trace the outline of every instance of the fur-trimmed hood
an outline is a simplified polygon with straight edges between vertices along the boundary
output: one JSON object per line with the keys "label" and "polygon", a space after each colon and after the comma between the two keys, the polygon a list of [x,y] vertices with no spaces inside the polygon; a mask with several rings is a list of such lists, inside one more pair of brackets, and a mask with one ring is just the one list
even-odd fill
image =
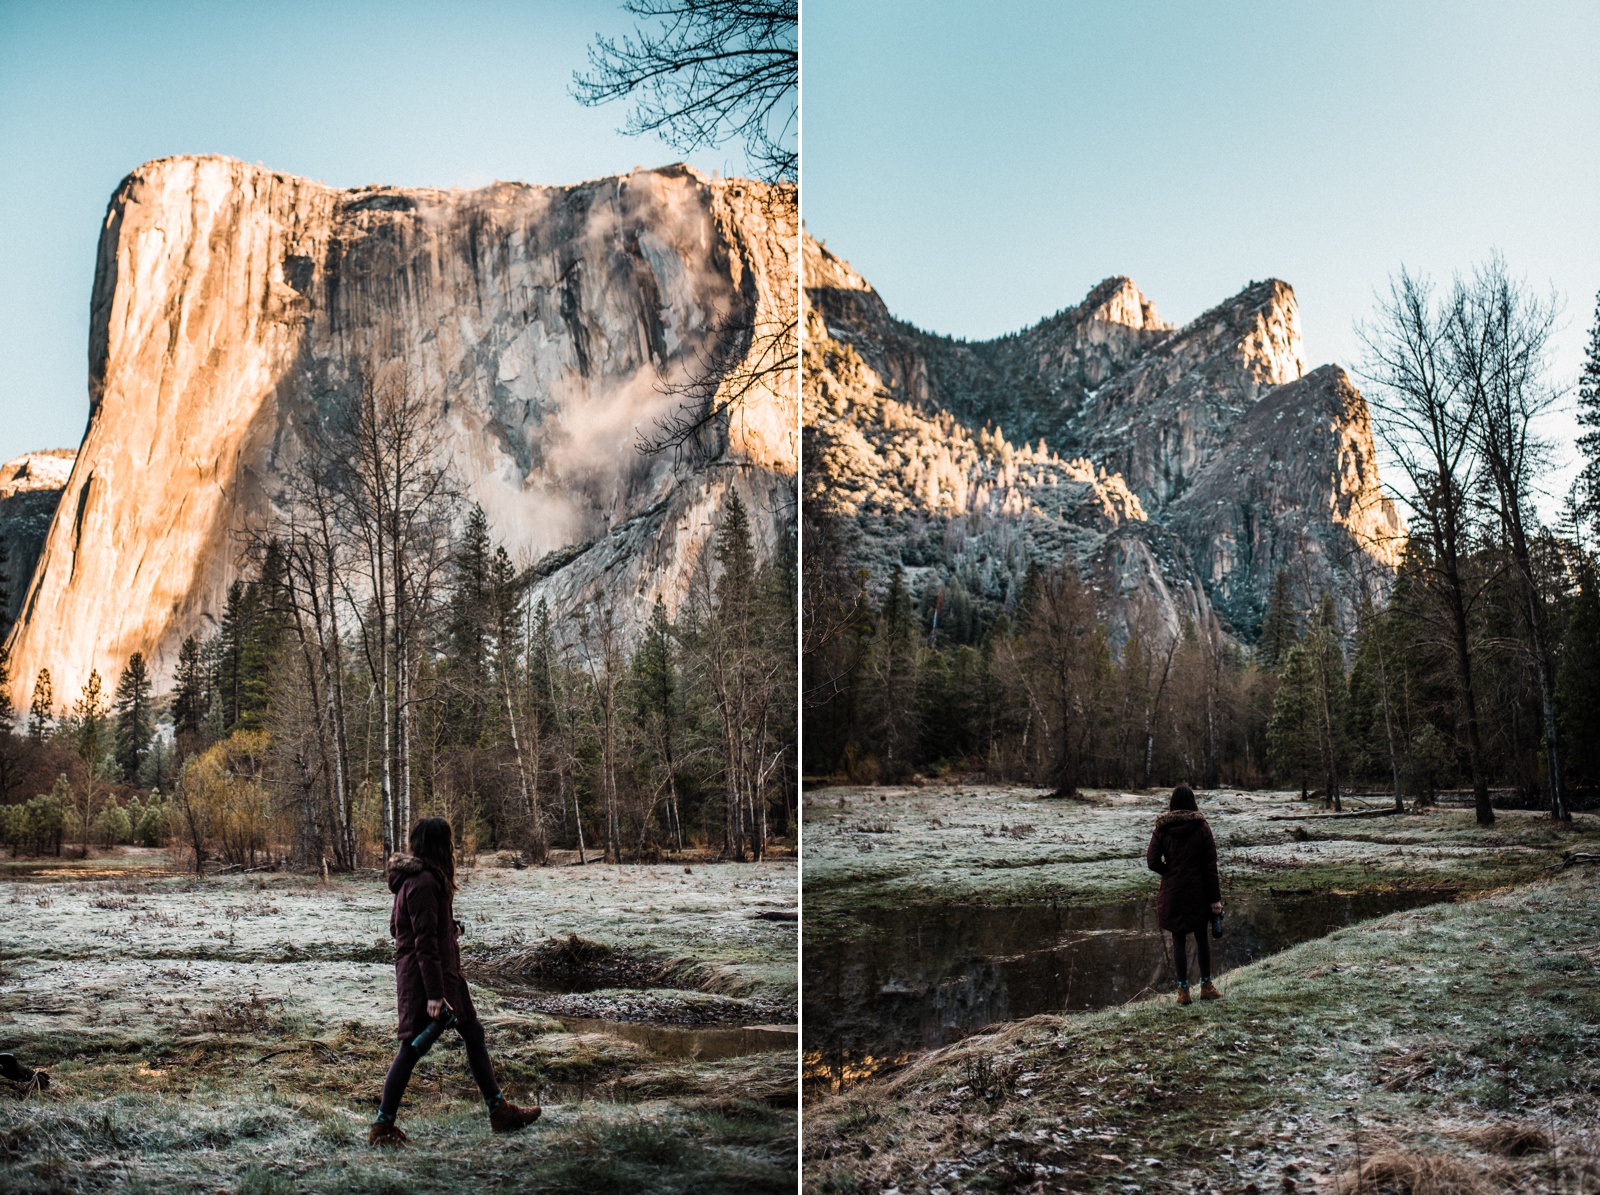
{"label": "fur-trimmed hood", "polygon": [[397,853],[391,856],[388,866],[388,886],[391,892],[398,892],[399,888],[411,877],[425,873],[433,875],[436,879],[440,879],[436,868],[424,860],[407,853]]}
{"label": "fur-trimmed hood", "polygon": [[1190,831],[1197,825],[1205,825],[1206,819],[1199,811],[1179,809],[1166,812],[1159,817],[1155,825],[1155,830],[1172,829],[1184,834]]}

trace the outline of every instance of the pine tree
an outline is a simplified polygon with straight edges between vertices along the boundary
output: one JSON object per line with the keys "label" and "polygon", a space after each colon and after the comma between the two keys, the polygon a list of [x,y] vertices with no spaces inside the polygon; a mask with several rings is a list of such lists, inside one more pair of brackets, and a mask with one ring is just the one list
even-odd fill
{"label": "pine tree", "polygon": [[680,679],[674,656],[672,628],[662,599],[658,596],[648,625],[634,661],[635,683],[638,699],[639,717],[645,728],[645,737],[658,757],[666,790],[666,822],[677,847],[680,851],[684,845],[677,787],[677,739],[680,727],[678,712]]}
{"label": "pine tree", "polygon": [[453,549],[453,577],[447,612],[444,645],[446,675],[457,696],[446,712],[447,733],[457,745],[478,745],[485,732],[485,722],[491,699],[488,671],[489,642],[493,617],[490,573],[494,563],[486,516],[481,506],[473,505],[461,540]]}
{"label": "pine tree", "polygon": [[1586,429],[1577,440],[1582,467],[1575,485],[1577,511],[1580,516],[1588,521],[1593,533],[1600,537],[1600,296],[1597,296],[1595,319],[1589,334],[1586,355],[1579,377],[1577,415],[1579,424]]}
{"label": "pine tree", "polygon": [[209,701],[206,682],[206,670],[203,663],[200,645],[193,636],[188,636],[180,647],[175,683],[172,711],[175,733],[181,739],[198,740],[203,729]]}
{"label": "pine tree", "polygon": [[246,659],[249,630],[253,615],[252,595],[244,581],[236,579],[229,587],[219,632],[218,688],[221,707],[221,717],[224,733],[242,721],[246,689]]}
{"label": "pine tree", "polygon": [[113,707],[116,716],[115,739],[116,760],[125,782],[135,783],[154,736],[154,721],[152,705],[152,687],[142,653],[134,652],[117,684]]}
{"label": "pine tree", "polygon": [[748,617],[755,572],[754,553],[748,515],[737,493],[732,492],[715,542],[715,557],[722,570],[717,591],[723,619],[741,623]]}
{"label": "pine tree", "polygon": [[1309,778],[1318,770],[1319,758],[1315,711],[1315,680],[1308,652],[1304,646],[1296,644],[1285,653],[1281,662],[1280,683],[1266,733],[1269,764],[1278,783],[1298,782],[1304,797],[1309,785]]}
{"label": "pine tree", "polygon": [[917,636],[917,623],[903,568],[898,566],[892,575],[876,621],[869,659],[873,682],[873,736],[888,780],[896,780],[911,769],[917,737],[916,718],[918,705],[915,681]]}
{"label": "pine tree", "polygon": [[1600,577],[1593,559],[1584,559],[1578,567],[1578,592],[1571,599],[1557,684],[1557,696],[1564,740],[1570,744],[1568,765],[1574,786],[1592,787],[1600,783]]}
{"label": "pine tree", "polygon": [[1270,670],[1276,670],[1299,637],[1298,619],[1294,607],[1288,570],[1280,568],[1276,574],[1256,645],[1256,656],[1261,665]]}
{"label": "pine tree", "polygon": [[37,741],[42,739],[53,717],[53,693],[51,676],[48,668],[41,668],[37,674],[30,706],[29,725],[29,735]]}
{"label": "pine tree", "polygon": [[219,683],[223,732],[260,729],[269,705],[271,669],[289,622],[284,563],[281,546],[274,540],[268,543],[256,578],[236,581],[230,586],[220,631]]}

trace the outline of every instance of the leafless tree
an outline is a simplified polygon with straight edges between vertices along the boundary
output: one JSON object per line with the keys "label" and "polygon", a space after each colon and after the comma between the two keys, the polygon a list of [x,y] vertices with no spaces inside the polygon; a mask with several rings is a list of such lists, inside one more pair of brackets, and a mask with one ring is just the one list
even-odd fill
{"label": "leafless tree", "polygon": [[1468,428],[1488,476],[1500,538],[1510,556],[1520,588],[1528,642],[1538,681],[1553,817],[1570,819],[1564,789],[1555,698],[1555,678],[1544,604],[1530,543],[1538,528],[1532,499],[1537,478],[1547,463],[1546,448],[1535,432],[1536,421],[1560,396],[1546,381],[1546,352],[1559,307],[1554,298],[1540,299],[1509,275],[1504,260],[1496,255],[1469,278],[1456,281],[1444,327],[1451,381],[1477,415]]}
{"label": "leafless tree", "polygon": [[715,147],[737,139],[760,176],[771,181],[795,181],[798,176],[798,5],[796,0],[627,0],[623,8],[638,21],[634,32],[619,39],[598,37],[589,52],[590,72],[574,74],[573,94],[583,105],[594,106],[628,98],[634,102],[624,130],[631,134],[655,133],[679,150]]}
{"label": "leafless tree", "polygon": [[357,547],[349,574],[361,578],[357,590],[341,579],[359,629],[359,640],[378,704],[380,749],[379,777],[386,853],[400,848],[410,830],[412,795],[411,740],[416,697],[414,684],[427,639],[425,632],[448,557],[449,506],[455,498],[446,469],[436,459],[438,413],[416,378],[399,363],[390,363],[362,375],[358,396],[334,442],[340,446],[342,512]]}
{"label": "leafless tree", "polygon": [[[589,51],[589,71],[574,75],[573,95],[588,107],[630,98],[634,103],[624,130],[631,134],[656,133],[680,151],[713,148],[738,139],[754,175],[770,185],[757,195],[764,218],[798,259],[798,121],[799,41],[797,0],[627,0],[623,8],[637,20],[635,32],[620,39],[599,37]],[[793,292],[774,296],[777,310],[767,315],[752,299],[743,309],[721,314],[707,348],[684,379],[662,388],[681,400],[643,444],[647,451],[712,456],[721,430],[752,397],[768,390],[794,387],[798,376],[798,280],[793,273]]]}
{"label": "leafless tree", "polygon": [[1375,429],[1405,476],[1406,485],[1397,492],[1428,545],[1427,583],[1439,592],[1449,623],[1448,636],[1455,664],[1455,680],[1479,825],[1494,823],[1474,681],[1474,654],[1467,620],[1472,602],[1464,565],[1470,550],[1471,521],[1470,494],[1479,457],[1474,422],[1482,416],[1481,396],[1460,385],[1451,364],[1450,314],[1435,301],[1430,284],[1403,271],[1393,280],[1372,321],[1358,329],[1366,351],[1361,374],[1367,383]]}

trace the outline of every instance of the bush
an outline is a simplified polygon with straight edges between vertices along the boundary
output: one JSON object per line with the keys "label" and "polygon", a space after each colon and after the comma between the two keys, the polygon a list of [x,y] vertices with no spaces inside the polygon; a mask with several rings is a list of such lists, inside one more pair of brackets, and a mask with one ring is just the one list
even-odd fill
{"label": "bush", "polygon": [[93,836],[101,847],[108,848],[130,842],[133,832],[133,824],[127,811],[119,806],[112,804],[101,810],[94,820],[92,828]]}
{"label": "bush", "polygon": [[6,806],[0,812],[0,835],[13,854],[25,853],[30,854],[59,853],[67,822],[67,805],[58,783],[57,791],[37,796],[25,803]]}
{"label": "bush", "polygon": [[134,828],[133,839],[139,845],[150,847],[159,847],[164,845],[170,832],[169,807],[166,802],[159,799],[157,793],[143,810]]}

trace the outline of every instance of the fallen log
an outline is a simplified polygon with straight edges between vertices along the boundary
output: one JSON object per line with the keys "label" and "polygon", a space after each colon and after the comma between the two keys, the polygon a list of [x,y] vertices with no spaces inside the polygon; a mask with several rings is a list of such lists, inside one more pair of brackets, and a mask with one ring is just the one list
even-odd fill
{"label": "fallen log", "polygon": [[1366,809],[1348,812],[1271,815],[1264,820],[1276,821],[1291,820],[1319,820],[1358,819],[1390,816],[1405,812],[1391,806],[1379,809]]}
{"label": "fallen log", "polygon": [[1562,868],[1580,864],[1590,864],[1600,862],[1600,853],[1567,851],[1564,855],[1561,864]]}

